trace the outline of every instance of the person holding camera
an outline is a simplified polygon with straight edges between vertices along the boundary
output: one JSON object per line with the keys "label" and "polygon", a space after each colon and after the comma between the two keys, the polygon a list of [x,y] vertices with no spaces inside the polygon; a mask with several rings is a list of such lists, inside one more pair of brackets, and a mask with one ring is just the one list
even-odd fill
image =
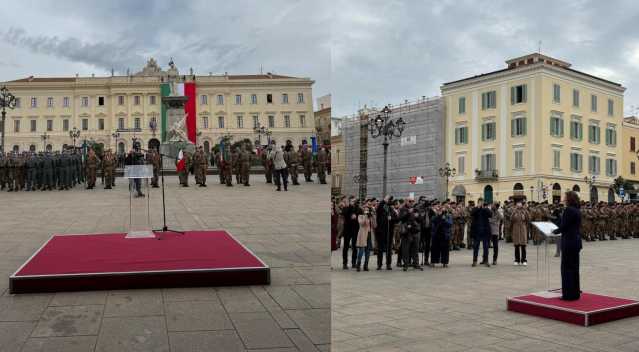
{"label": "person holding camera", "polygon": [[368,266],[369,259],[372,246],[372,234],[376,227],[376,223],[374,211],[370,201],[366,201],[362,207],[363,213],[357,216],[359,227],[356,243],[357,251],[357,260],[356,264],[358,273],[361,269],[361,265],[362,257],[365,256],[364,271],[369,271]]}
{"label": "person holding camera", "polygon": [[431,264],[433,267],[441,263],[444,268],[448,267],[449,260],[451,233],[451,228],[453,224],[452,216],[449,208],[435,203],[433,210],[434,215],[432,219],[431,230],[432,243],[431,248]]}
{"label": "person holding camera", "polygon": [[377,270],[381,270],[383,257],[386,256],[386,270],[392,270],[392,229],[394,226],[394,222],[393,218],[395,214],[392,208],[393,198],[387,195],[378,205],[376,209],[376,218],[377,222],[375,232],[375,237],[378,248],[377,257]]}
{"label": "person holding camera", "polygon": [[420,224],[418,218],[419,214],[414,205],[414,199],[408,199],[401,211],[399,217],[400,223],[401,251],[403,266],[403,271],[407,271],[409,265],[412,265],[415,269],[422,270],[424,269],[419,265],[418,250],[420,230]]}

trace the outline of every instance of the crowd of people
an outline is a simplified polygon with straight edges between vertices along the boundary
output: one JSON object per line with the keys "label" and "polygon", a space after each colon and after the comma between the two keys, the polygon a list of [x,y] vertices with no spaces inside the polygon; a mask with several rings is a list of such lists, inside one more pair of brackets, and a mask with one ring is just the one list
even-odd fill
{"label": "crowd of people", "polygon": [[[420,198],[395,199],[389,195],[382,200],[371,198],[360,200],[353,196],[347,197],[333,198],[332,213],[333,250],[342,247],[343,269],[369,270],[369,258],[372,252],[377,256],[377,270],[382,270],[384,262],[387,270],[392,270],[394,252],[396,256],[395,265],[406,271],[410,267],[422,271],[424,266],[438,266],[447,267],[450,261],[450,252],[464,249],[473,250],[472,266],[483,265],[489,267],[497,264],[500,241],[512,242],[514,246],[513,265],[527,266],[526,246],[531,242],[538,246],[545,236],[531,224],[537,221],[550,221],[559,226],[565,206],[561,204],[527,202],[523,199],[509,200],[502,203],[485,203],[480,197],[477,202],[470,201],[467,205],[450,201],[442,202]],[[584,241],[609,240],[639,238],[639,204],[629,203],[595,203],[581,202],[580,206],[582,217],[580,232]],[[561,241],[557,240],[555,257],[561,256]],[[480,246],[482,250],[481,261],[478,262]],[[488,258],[492,248],[492,263]]]}

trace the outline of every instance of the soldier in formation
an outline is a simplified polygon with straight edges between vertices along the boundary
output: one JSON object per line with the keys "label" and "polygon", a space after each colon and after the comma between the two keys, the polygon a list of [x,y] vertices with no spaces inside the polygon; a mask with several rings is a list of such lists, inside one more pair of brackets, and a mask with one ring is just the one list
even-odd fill
{"label": "soldier in formation", "polygon": [[250,186],[249,180],[251,160],[252,160],[252,154],[250,144],[246,144],[242,149],[238,156],[238,160],[240,173],[240,180],[244,186]]}
{"label": "soldier in formation", "polygon": [[117,161],[115,156],[109,148],[105,153],[105,154],[102,160],[103,175],[105,184],[104,189],[111,189],[115,184],[115,172]]}
{"label": "soldier in formation", "polygon": [[199,146],[193,157],[193,164],[196,182],[200,187],[206,187],[206,175],[208,168],[208,161],[202,146]]}
{"label": "soldier in formation", "polygon": [[32,152],[15,153],[15,152],[4,154],[0,152],[0,190],[14,191],[59,190],[67,190],[82,182],[82,177],[78,171],[81,167],[82,163],[82,159],[79,154],[69,151],[61,152],[42,152],[38,153]]}

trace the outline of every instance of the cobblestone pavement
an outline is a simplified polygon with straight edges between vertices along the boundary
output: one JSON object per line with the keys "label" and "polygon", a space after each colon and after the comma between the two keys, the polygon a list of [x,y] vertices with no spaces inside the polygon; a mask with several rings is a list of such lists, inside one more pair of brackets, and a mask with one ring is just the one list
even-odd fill
{"label": "cobblestone pavement", "polygon": [[[54,233],[102,233],[125,231],[129,220],[129,199],[125,182],[118,178],[116,190],[86,190],[77,188],[72,191],[0,193],[0,269],[6,279],[0,281],[0,351],[226,351],[330,351],[330,286],[328,236],[330,232],[329,217],[329,187],[325,185],[303,183],[287,192],[275,192],[273,187],[264,183],[264,176],[252,176],[253,187],[237,186],[230,188],[217,184],[216,179],[209,176],[209,188],[177,188],[177,177],[168,177],[166,194],[169,226],[178,229],[224,229],[229,231],[271,266],[272,285],[268,286],[221,288],[161,289],[13,295],[8,294],[8,276]],[[161,226],[160,190],[154,188],[151,192],[153,225]]]}
{"label": "cobblestone pavement", "polygon": [[[464,249],[452,252],[450,268],[425,268],[425,272],[393,270],[375,271],[376,261],[370,272],[345,271],[341,269],[341,250],[332,254],[332,331],[333,351],[382,351],[386,352],[415,351],[498,351],[502,352],[591,351],[624,352],[639,351],[639,316],[586,328],[570,324],[506,311],[506,297],[538,291],[545,287],[544,274],[538,282],[536,246],[528,245],[528,267],[513,267],[514,247],[501,241],[499,264],[488,268],[481,266],[472,268],[472,251]],[[584,291],[637,299],[639,294],[639,239],[585,243],[581,258],[581,284]],[[551,286],[559,287],[559,258],[551,258]]]}

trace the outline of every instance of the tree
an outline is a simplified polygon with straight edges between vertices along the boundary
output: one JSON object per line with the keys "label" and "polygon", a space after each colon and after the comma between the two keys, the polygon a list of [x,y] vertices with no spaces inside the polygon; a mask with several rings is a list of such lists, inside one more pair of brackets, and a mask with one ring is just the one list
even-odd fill
{"label": "tree", "polygon": [[619,192],[621,187],[623,187],[626,193],[629,190],[634,188],[633,184],[629,181],[620,176],[615,179],[613,184],[612,186],[615,193],[620,196]]}

